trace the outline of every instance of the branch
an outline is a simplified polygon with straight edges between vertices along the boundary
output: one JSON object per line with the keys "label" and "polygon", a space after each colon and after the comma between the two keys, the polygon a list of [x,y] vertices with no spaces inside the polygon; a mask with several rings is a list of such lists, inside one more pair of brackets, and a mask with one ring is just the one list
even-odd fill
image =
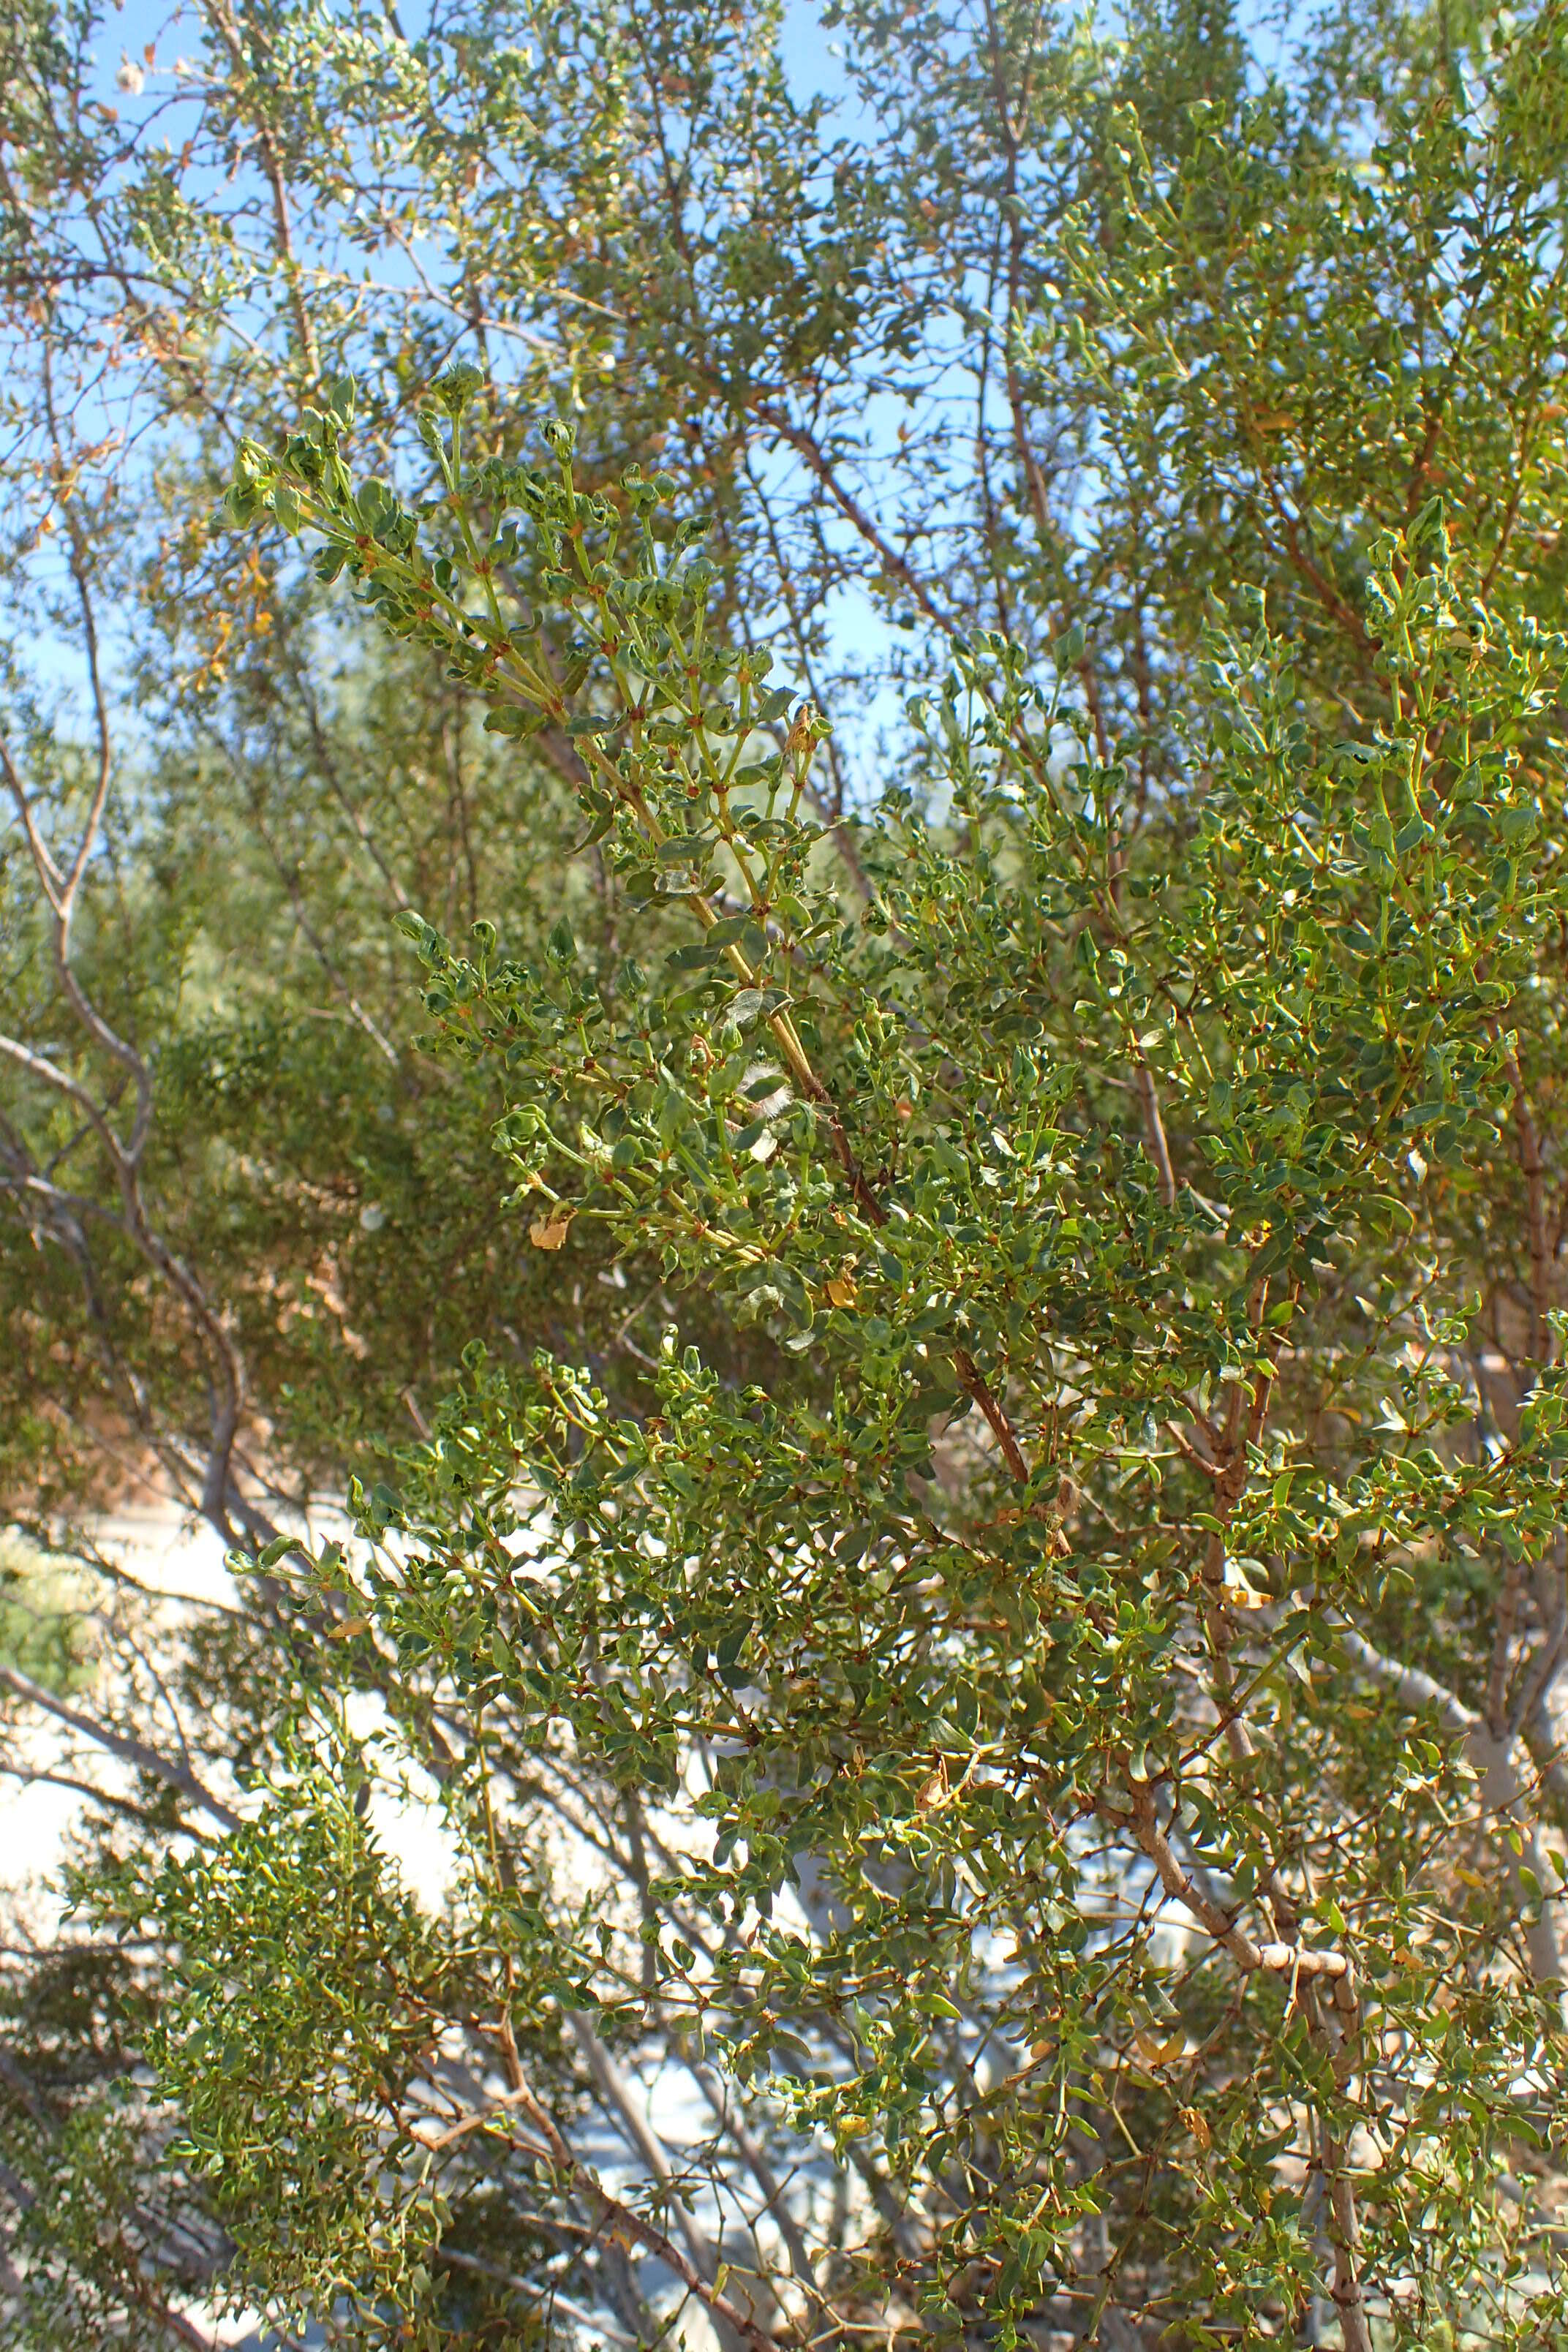
{"label": "branch", "polygon": [[[1343,1952],[1306,1948],[1293,1942],[1254,1943],[1176,1858],[1159,1822],[1152,1783],[1132,1783],[1133,1826],[1167,1893],[1178,1899],[1247,1972],[1288,1976],[1293,1999],[1299,1986],[1302,2011],[1316,2045],[1331,2056],[1337,2088],[1344,2089],[1361,2028],[1361,2011],[1352,1963]],[[1315,2112],[1315,2127],[1321,2133],[1324,2172],[1330,2191],[1335,2271],[1333,2298],[1341,2313],[1345,2352],[1373,2352],[1357,2253],[1359,2231],[1354,2190],[1347,2150],[1321,2112]],[[1317,1990],[1320,1981],[1328,1985],[1338,2017],[1338,2036],[1329,2035]]]}
{"label": "branch", "polygon": [[[542,2145],[533,2146],[520,2138],[518,2145],[535,2160],[543,2159],[568,2175],[599,2209],[602,2218],[614,2225],[624,2237],[636,2241],[671,2271],[712,2315],[731,2326],[750,2352],[779,2352],[773,2341],[748,2313],[732,2302],[664,2231],[607,2189],[594,2169],[575,2155],[551,2116],[531,2091],[522,2074],[508,2019],[503,2015],[500,2039],[512,2090],[505,2099],[489,2105],[471,2119],[476,2124],[491,2122],[513,2106],[521,2107],[537,2131]],[[467,2129],[469,2118],[442,2137],[448,2142]],[[422,2146],[431,2146],[419,2134],[409,2134]]]}
{"label": "branch", "polygon": [[230,1832],[242,1827],[242,1817],[209,1790],[188,1765],[173,1761],[142,1741],[78,1710],[13,1665],[0,1664],[0,1686],[54,1717],[117,1758],[158,1780],[206,1811]]}
{"label": "branch", "polygon": [[494,2281],[543,2306],[547,2313],[558,2312],[586,2328],[598,2338],[637,2349],[642,2340],[596,2316],[552,2284],[535,2283],[492,2263],[442,2243],[437,2252],[436,2261]]}
{"label": "branch", "polygon": [[898,580],[928,619],[945,632],[954,634],[961,626],[958,617],[938,602],[907,561],[893,549],[867,511],[840,482],[831,461],[815,437],[777,408],[757,400],[752,410],[762,423],[801,455],[826,491],[868,546],[877,554],[886,574]]}
{"label": "branch", "polygon": [[1534,1592],[1540,1622],[1540,1634],[1532,1652],[1521,1661],[1507,1727],[1510,1735],[1517,1735],[1524,1724],[1546,1713],[1568,1649],[1568,1534],[1560,1528],[1533,1571]]}
{"label": "branch", "polygon": [[981,1411],[995,1436],[1013,1478],[1020,1485],[1027,1484],[1029,1470],[1009,1419],[967,1349],[956,1347],[952,1351],[952,1360],[962,1385]]}
{"label": "branch", "polygon": [[[43,1786],[58,1788],[83,1797],[93,1803],[102,1805],[146,1827],[150,1825],[150,1815],[132,1800],[106,1790],[87,1780],[63,1772],[0,1762],[0,1775],[17,1780],[26,1787]],[[186,1823],[182,1832],[204,1845],[214,1843],[207,1833]]]}
{"label": "branch", "polygon": [[321,381],[321,361],[313,329],[303,298],[300,268],[293,247],[287,192],[272,123],[259,101],[259,85],[226,0],[209,0],[203,13],[216,30],[230,57],[237,78],[254,102],[247,112],[272,200],[275,248],[289,291],[308,383],[313,386]]}
{"label": "branch", "polygon": [[[100,668],[89,561],[80,521],[68,498],[63,500],[70,547],[68,563],[78,594],[99,743],[99,771],[86,824],[69,870],[65,874],[45,846],[33,815],[32,804],[5,739],[0,737],[0,767],[19,813],[38,880],[53,914],[53,960],[61,988],[87,1034],[128,1073],[135,1091],[135,1111],[128,1139],[117,1134],[106,1108],[77,1080],[18,1038],[0,1035],[0,1054],[75,1103],[104,1150],[120,1196],[124,1234],[180,1299],[207,1360],[210,1385],[209,1430],[202,1494],[203,1513],[232,1540],[226,1503],[232,1485],[231,1460],[242,1408],[245,1382],[240,1358],[196,1277],[149,1223],[140,1188],[139,1167],[153,1121],[153,1087],[145,1058],[105,1018],[76,976],[71,961],[71,927],[75,906],[101,826],[112,768],[112,740]],[[44,393],[59,473],[65,473],[46,358]]]}
{"label": "branch", "polygon": [[227,763],[237,785],[247,795],[257,833],[287,894],[299,929],[353,1019],[394,1070],[402,1067],[399,1053],[338,967],[310,918],[297,862],[287,860],[275,842],[262,814],[260,787],[248,783],[226,740],[213,728],[205,730]]}
{"label": "branch", "polygon": [[662,2189],[671,2197],[677,2219],[693,2258],[706,2281],[717,2277],[718,2258],[704,2231],[679,2194],[669,2156],[643,2115],[611,2053],[587,2018],[574,2011],[569,2017],[570,2027],[603,2098],[619,2118],[628,2137]]}
{"label": "branch", "polygon": [[787,2203],[784,2183],[780,2181],[763,2148],[733,2105],[728,2093],[705,2065],[688,2060],[690,2070],[721,2126],[731,2137],[763,2191],[765,2210],[773,2216],[786,2248],[794,2276],[816,2294],[816,2271],[799,2226]]}
{"label": "branch", "polygon": [[[218,2352],[214,2340],[165,2302],[141,2274],[134,2255],[115,2277],[115,2291],[145,2313],[183,2345],[192,2347],[192,2352]],[[0,2045],[0,2080],[24,2105],[50,2141],[58,2140],[62,2123],[33,2080],[4,2047]],[[25,2214],[39,2201],[35,2191],[7,2165],[0,2164],[0,2188]],[[145,2230],[153,2219],[145,2209],[133,2203],[127,2210]]]}
{"label": "branch", "polygon": [[1425,1671],[1398,1661],[1376,1648],[1347,1624],[1337,1621],[1334,1630],[1346,1653],[1373,1680],[1394,1693],[1410,1713],[1435,1713],[1451,1735],[1468,1740],[1484,1728],[1482,1717]]}
{"label": "branch", "polygon": [[[0,1053],[31,1075],[71,1099],[79,1108],[116,1163],[122,1158],[121,1149],[101,1109],[79,1082],[19,1040],[0,1033]],[[4,759],[4,744],[0,741],[0,759]]]}
{"label": "branch", "polygon": [[1509,1688],[1521,1578],[1520,1562],[1510,1559],[1506,1566],[1497,1603],[1488,1680],[1486,1720],[1493,1738],[1500,1740],[1508,1738],[1510,1720]]}
{"label": "branch", "polygon": [[1177,1197],[1177,1184],[1163,1123],[1157,1084],[1141,1047],[1134,1048],[1135,1078],[1142,1109],[1149,1149],[1158,1174],[1163,1204],[1169,1210],[1174,1207]]}
{"label": "branch", "polygon": [[1533,1772],[1518,1733],[1505,1724],[1500,1732],[1428,1674],[1387,1656],[1342,1622],[1334,1628],[1348,1654],[1371,1678],[1394,1692],[1409,1712],[1435,1714],[1451,1736],[1463,1739],[1469,1760],[1480,1777],[1483,1808],[1491,1817],[1512,1823],[1521,1838],[1522,1854],[1508,1857],[1508,1875],[1521,1922],[1532,1976],[1542,1986],[1563,1979],[1563,1956],[1558,1942],[1554,1904],[1562,1899],[1547,1896],[1538,1906],[1519,1875],[1520,1863],[1526,1864],[1542,1887],[1550,1886],[1555,1874],[1542,1847],[1539,1826],[1527,1797]]}
{"label": "branch", "polygon": [[1503,1067],[1513,1095],[1519,1160],[1526,1188],[1531,1278],[1531,1356],[1536,1366],[1549,1365],[1553,1350],[1553,1335],[1550,1319],[1552,1253],[1547,1232],[1544,1193],[1544,1167],[1539,1132],[1528,1103],[1517,1055],[1512,1050],[1505,1055]]}
{"label": "branch", "polygon": [[1218,1905],[1207,1885],[1178,1861],[1159,1822],[1151,1782],[1135,1782],[1132,1789],[1132,1823],[1146,1856],[1152,1862],[1165,1893],[1180,1902],[1247,1973],[1285,1974],[1294,1979],[1321,1978],[1334,1983],[1336,2002],[1344,2007],[1340,1988],[1352,2006],[1355,2002],[1353,1965],[1344,1953],[1279,1941],[1258,1944],[1237,1925],[1235,1916]]}

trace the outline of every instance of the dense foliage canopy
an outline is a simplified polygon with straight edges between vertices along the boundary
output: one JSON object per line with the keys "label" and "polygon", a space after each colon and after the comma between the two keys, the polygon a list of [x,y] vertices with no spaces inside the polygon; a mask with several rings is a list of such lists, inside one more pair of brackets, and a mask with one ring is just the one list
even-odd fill
{"label": "dense foliage canopy", "polygon": [[[19,1550],[0,1639],[11,1716],[92,1785],[58,1937],[13,1947],[4,1989],[4,2341],[204,2345],[225,2310],[302,2345],[785,2344],[1530,2346],[1568,2342],[1563,2235],[1568,1779],[1564,1139],[1568,12],[1358,6],[1258,26],[1214,0],[1150,0],[1097,26],[1035,4],[835,7],[842,68],[805,98],[779,16],[682,4],[437,10],[194,0],[195,57],[95,81],[96,19],[31,0],[8,31],[0,226],[12,344],[5,717],[6,1026],[0,1046],[8,1507],[83,1567],[73,1582]],[[91,1510],[154,1469],[234,1547],[236,1601],[157,1622],[90,1542]],[[440,1819],[443,1901],[416,1901],[392,1856],[398,1800]],[[347,1490],[331,1541],[307,1509]]]}

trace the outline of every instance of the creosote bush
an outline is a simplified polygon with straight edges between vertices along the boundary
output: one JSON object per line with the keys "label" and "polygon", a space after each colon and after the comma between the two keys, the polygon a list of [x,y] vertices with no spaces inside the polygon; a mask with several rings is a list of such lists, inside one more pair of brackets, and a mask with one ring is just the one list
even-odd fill
{"label": "creosote bush", "polygon": [[[353,372],[311,371],[293,420],[237,443],[222,528],[479,714],[523,828],[546,749],[588,892],[548,925],[405,905],[395,919],[421,982],[420,1066],[495,1117],[487,1221],[556,1285],[637,1271],[660,1302],[634,1369],[556,1344],[476,1336],[419,1432],[353,1477],[345,1531],[321,1544],[227,1502],[248,1615],[188,1670],[223,1706],[201,1764],[144,1750],[165,1813],[79,1859],[72,1892],[99,1933],[149,1953],[138,2055],[104,2106],[215,2233],[214,2290],[346,2344],[646,2343],[703,2320],[726,2349],[857,2342],[1122,2347],[1544,2345],[1568,2339],[1561,2234],[1568,1624],[1562,1237],[1564,967],[1563,198],[1568,24],[1553,5],[1510,20],[1327,19],[1269,76],[1218,9],[1136,10],[1121,41],[1025,16],[847,14],[869,143],[829,152],[836,308],[791,385],[840,400],[949,366],[889,247],[937,250],[1003,423],[957,502],[952,434],[928,450],[931,520],[900,522],[749,369],[771,320],[727,230],[664,263],[733,335],[680,347],[731,436],[716,497],[566,398],[524,416],[476,363],[431,371],[410,434],[364,415]],[[875,562],[901,713],[855,792],[771,510],[735,455],[754,427],[804,462],[825,571],[841,530]],[[391,1859],[386,1800],[414,1776],[450,1841],[445,1904],[421,1911]],[[89,2263],[27,2210],[29,2283]],[[927,90],[891,100],[900,40],[923,58]],[[34,2173],[64,2160],[35,2117]]]}

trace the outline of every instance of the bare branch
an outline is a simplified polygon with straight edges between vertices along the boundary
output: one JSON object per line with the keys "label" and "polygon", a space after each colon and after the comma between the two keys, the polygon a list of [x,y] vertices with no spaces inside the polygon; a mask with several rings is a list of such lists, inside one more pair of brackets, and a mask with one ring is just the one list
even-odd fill
{"label": "bare branch", "polygon": [[188,1765],[170,1759],[147,1744],[78,1709],[12,1665],[0,1664],[0,1686],[71,1728],[100,1748],[161,1781],[205,1811],[230,1832],[242,1826],[242,1817],[210,1790]]}
{"label": "bare branch", "polygon": [[675,2172],[667,2150],[649,2125],[617,2063],[589,2020],[575,2011],[569,2015],[570,2028],[603,2099],[615,2114],[629,2140],[670,2199],[680,2231],[704,2279],[710,2282],[717,2276],[718,2262],[716,2252],[677,2188]]}
{"label": "bare branch", "polygon": [[1348,1654],[1365,1674],[1395,1695],[1411,1713],[1434,1713],[1451,1734],[1468,1739],[1483,1727],[1481,1717],[1425,1671],[1386,1655],[1344,1622],[1336,1622],[1335,1635]]}

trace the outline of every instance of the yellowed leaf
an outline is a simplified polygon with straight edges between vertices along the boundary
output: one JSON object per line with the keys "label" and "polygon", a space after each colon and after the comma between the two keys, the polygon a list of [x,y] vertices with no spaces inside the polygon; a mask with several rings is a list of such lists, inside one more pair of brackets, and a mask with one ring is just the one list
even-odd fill
{"label": "yellowed leaf", "polygon": [[1134,2049],[1144,2064],[1152,2069],[1170,2064],[1184,2055],[1186,2050],[1186,2037],[1184,2030],[1178,2027],[1169,2037],[1163,2037],[1149,2030],[1142,2030],[1134,2036]]}
{"label": "yellowed leaf", "polygon": [[826,1286],[828,1297],[834,1306],[842,1308],[851,1308],[858,1301],[858,1288],[853,1279],[847,1276],[839,1276],[829,1280]]}
{"label": "yellowed leaf", "polygon": [[1241,1570],[1235,1562],[1227,1559],[1226,1564],[1225,1580],[1227,1599],[1231,1606],[1243,1610],[1257,1610],[1268,1606],[1269,1595],[1259,1592],[1250,1585]]}
{"label": "yellowed leaf", "polygon": [[536,1247],[550,1251],[559,1250],[563,1244],[569,1232],[573,1214],[572,1211],[556,1206],[534,1220],[530,1226],[530,1239]]}

